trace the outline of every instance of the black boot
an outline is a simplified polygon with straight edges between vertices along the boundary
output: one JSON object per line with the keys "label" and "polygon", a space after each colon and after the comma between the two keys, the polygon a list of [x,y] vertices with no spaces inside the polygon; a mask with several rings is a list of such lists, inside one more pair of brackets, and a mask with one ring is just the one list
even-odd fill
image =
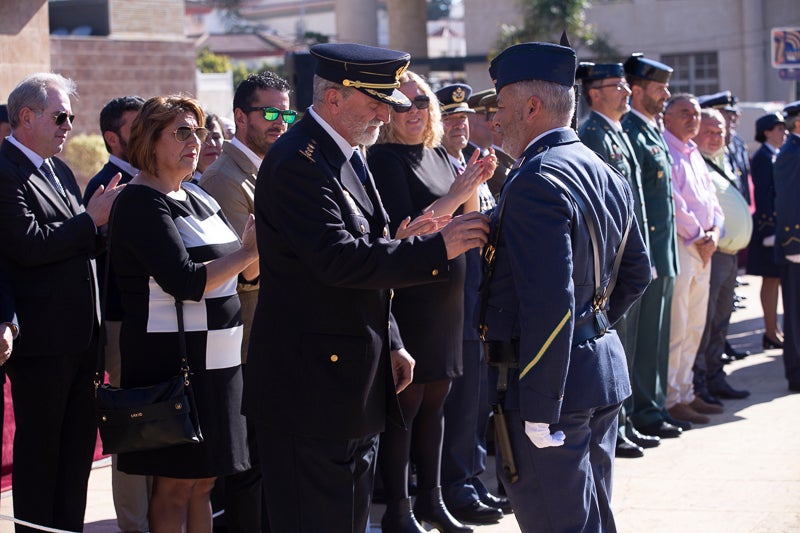
{"label": "black boot", "polygon": [[426,533],[417,521],[411,509],[410,498],[405,498],[399,501],[387,502],[386,509],[381,521],[381,529],[383,533]]}
{"label": "black boot", "polygon": [[441,487],[436,487],[431,490],[420,490],[415,500],[414,509],[414,513],[420,522],[427,522],[437,529],[442,533],[471,533],[473,529],[462,524],[452,516],[446,507],[442,499],[441,492]]}

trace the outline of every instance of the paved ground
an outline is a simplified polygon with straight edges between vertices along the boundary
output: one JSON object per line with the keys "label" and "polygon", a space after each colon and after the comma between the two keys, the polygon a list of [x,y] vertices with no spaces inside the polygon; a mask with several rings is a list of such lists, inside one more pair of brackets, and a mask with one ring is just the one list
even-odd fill
{"label": "paved ground", "polygon": [[[728,365],[729,381],[735,388],[748,388],[752,393],[748,399],[727,401],[725,414],[713,416],[711,424],[693,429],[679,438],[664,441],[660,447],[648,450],[644,458],[618,460],[612,504],[620,532],[701,532],[705,533],[774,532],[800,532],[800,394],[788,394],[779,350],[761,351],[760,341],[763,330],[758,293],[761,279],[744,277],[751,284],[737,290],[746,297],[747,308],[734,313],[730,339],[736,348],[754,351],[750,357]],[[85,529],[86,533],[116,533],[110,486],[110,467],[107,462],[99,462],[91,475]],[[476,533],[510,533],[520,531],[512,516],[507,516],[498,525],[476,527]],[[0,513],[11,514],[13,494],[6,492],[0,501]],[[371,521],[378,525],[384,508],[375,505]],[[13,530],[8,522],[0,522],[0,533],[9,533]]]}

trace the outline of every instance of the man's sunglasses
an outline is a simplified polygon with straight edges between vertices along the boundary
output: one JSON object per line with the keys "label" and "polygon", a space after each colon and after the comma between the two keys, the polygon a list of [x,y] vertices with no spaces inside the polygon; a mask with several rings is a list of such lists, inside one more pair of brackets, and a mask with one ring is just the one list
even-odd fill
{"label": "man's sunglasses", "polygon": [[75,115],[64,112],[60,112],[52,115],[56,125],[59,126],[63,125],[68,119],[71,126],[74,123]]}
{"label": "man's sunglasses", "polygon": [[179,126],[173,133],[177,141],[182,142],[186,142],[190,137],[192,135],[196,136],[200,143],[203,143],[209,135],[209,130],[203,127],[197,127],[193,128],[188,126]]}
{"label": "man's sunglasses", "polygon": [[[423,110],[428,108],[430,104],[430,98],[425,95],[420,95],[413,98],[412,105],[419,110]],[[411,107],[405,107],[401,106],[393,105],[393,110],[398,113],[405,113],[410,111]]]}
{"label": "man's sunglasses", "polygon": [[246,112],[250,112],[258,110],[263,112],[264,119],[268,121],[275,121],[280,115],[286,124],[292,124],[297,119],[297,111],[289,109],[285,110],[280,110],[273,107],[249,107]]}

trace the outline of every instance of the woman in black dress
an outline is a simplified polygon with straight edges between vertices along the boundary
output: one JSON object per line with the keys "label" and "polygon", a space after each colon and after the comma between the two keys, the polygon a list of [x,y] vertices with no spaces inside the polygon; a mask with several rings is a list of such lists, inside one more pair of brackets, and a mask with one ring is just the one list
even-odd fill
{"label": "woman in black dress", "polygon": [[[380,440],[379,463],[387,501],[387,510],[382,520],[383,532],[423,532],[417,520],[428,522],[443,532],[472,531],[451,516],[441,499],[440,472],[443,425],[443,407],[452,379],[461,375],[465,262],[463,255],[450,262],[450,276],[448,281],[397,290],[391,307],[405,347],[416,361],[413,383],[398,395],[407,430],[388,425]],[[441,116],[436,98],[427,84],[416,74],[407,71],[400,79],[400,90],[414,103],[409,110],[391,110],[391,122],[382,126],[378,142],[368,150],[369,166],[390,219],[390,229],[396,237],[403,237],[405,222],[432,211],[435,217],[477,210],[477,187],[492,176],[497,162],[493,155],[477,162],[477,152],[463,173],[457,177],[444,149],[439,144],[442,134]],[[418,493],[412,513],[408,494],[408,472],[410,455],[416,465]]]}
{"label": "woman in black dress", "polygon": [[130,163],[141,170],[118,196],[111,219],[110,250],[124,311],[120,340],[121,358],[121,386],[126,388],[151,385],[176,375],[180,367],[175,299],[183,300],[187,356],[199,419],[205,440],[201,443],[119,455],[119,469],[130,474],[155,475],[148,517],[152,531],[185,531],[211,533],[212,523],[209,495],[216,477],[243,471],[249,467],[244,418],[240,413],[242,381],[240,361],[242,328],[236,285],[238,275],[250,280],[258,276],[257,252],[252,218],[243,232],[242,243],[222,215],[218,204],[198,186],[183,180],[193,174],[207,130],[203,127],[204,113],[196,101],[184,96],[150,98],[132,123],[129,145]]}
{"label": "woman in black dress", "polygon": [[755,211],[753,215],[754,234],[748,248],[746,270],[747,274],[761,276],[762,282],[760,297],[764,317],[765,331],[762,341],[763,349],[783,347],[783,333],[777,318],[777,308],[780,285],[780,268],[774,259],[775,231],[775,190],[773,178],[773,165],[778,152],[786,137],[785,123],[779,112],[759,118],[756,123],[756,141],[763,143],[751,159],[751,173],[754,189]]}

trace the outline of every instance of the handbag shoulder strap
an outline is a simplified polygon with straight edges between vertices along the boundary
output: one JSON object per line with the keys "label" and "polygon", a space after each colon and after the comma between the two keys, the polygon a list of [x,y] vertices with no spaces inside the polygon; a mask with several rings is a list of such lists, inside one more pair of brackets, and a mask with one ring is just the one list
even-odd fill
{"label": "handbag shoulder strap", "polygon": [[[95,391],[104,382],[105,364],[105,347],[107,340],[106,321],[105,317],[107,305],[111,258],[112,228],[116,210],[114,205],[111,211],[107,225],[106,245],[105,249],[106,259],[104,270],[104,277],[101,296],[100,335],[98,346],[94,383]],[[188,362],[182,300],[175,298],[175,304],[177,317],[180,365],[180,372],[184,377],[185,385],[189,386],[189,366]]]}

